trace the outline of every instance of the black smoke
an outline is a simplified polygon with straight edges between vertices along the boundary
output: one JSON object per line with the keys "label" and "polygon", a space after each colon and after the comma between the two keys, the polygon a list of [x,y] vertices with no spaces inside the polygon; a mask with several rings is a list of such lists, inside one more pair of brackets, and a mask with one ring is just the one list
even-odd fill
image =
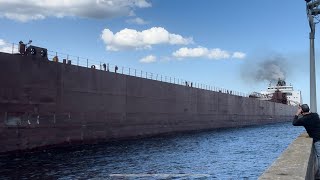
{"label": "black smoke", "polygon": [[279,78],[283,80],[287,79],[288,71],[289,70],[287,61],[284,57],[280,56],[272,56],[274,57],[270,57],[262,59],[257,59],[253,61],[253,60],[247,63],[242,69],[242,76],[246,81],[250,81],[256,83],[262,82],[262,83],[266,81],[269,82],[277,82]]}

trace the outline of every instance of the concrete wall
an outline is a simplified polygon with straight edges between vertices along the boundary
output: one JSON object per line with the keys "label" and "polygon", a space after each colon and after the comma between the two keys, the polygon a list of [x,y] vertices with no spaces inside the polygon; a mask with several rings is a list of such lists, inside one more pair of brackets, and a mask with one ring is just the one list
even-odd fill
{"label": "concrete wall", "polygon": [[291,179],[300,180],[314,180],[316,169],[317,168],[316,161],[316,157],[314,151],[312,140],[307,134],[308,133],[303,133],[293,142],[291,144],[285,151],[259,178],[259,180],[270,180],[270,179],[274,180],[278,179],[285,180],[293,180]]}
{"label": "concrete wall", "polygon": [[78,142],[91,142],[95,140],[116,140],[126,138],[131,138],[183,131],[200,130],[231,127],[237,127],[287,121],[291,120],[296,108],[292,106],[259,100],[179,85],[92,69],[77,66],[69,65],[17,55],[12,55],[0,53],[0,143],[5,145],[0,152],[32,148],[56,144]]}

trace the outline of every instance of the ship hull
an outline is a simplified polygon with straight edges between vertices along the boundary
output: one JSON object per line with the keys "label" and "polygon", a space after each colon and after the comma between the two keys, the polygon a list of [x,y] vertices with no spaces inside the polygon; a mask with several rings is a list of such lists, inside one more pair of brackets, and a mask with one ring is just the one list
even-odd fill
{"label": "ship hull", "polygon": [[277,103],[206,90],[148,79],[71,65],[40,59],[33,57],[0,53],[0,135],[1,153],[39,148],[64,144],[96,142],[151,136],[160,134],[199,130],[236,127],[290,121],[295,111],[295,107]]}

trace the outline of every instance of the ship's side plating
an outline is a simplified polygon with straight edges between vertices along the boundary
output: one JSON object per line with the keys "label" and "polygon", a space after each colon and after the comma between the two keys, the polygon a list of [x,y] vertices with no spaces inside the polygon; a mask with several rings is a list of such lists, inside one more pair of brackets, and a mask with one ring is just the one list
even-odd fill
{"label": "ship's side plating", "polygon": [[238,96],[152,80],[66,64],[53,62],[30,56],[15,55],[0,53],[0,143],[2,147],[0,152],[4,152],[29,149],[66,143],[81,142],[91,142],[95,140],[116,140],[126,138],[138,137],[183,131],[199,130],[271,123],[291,120],[295,107],[277,103]]}

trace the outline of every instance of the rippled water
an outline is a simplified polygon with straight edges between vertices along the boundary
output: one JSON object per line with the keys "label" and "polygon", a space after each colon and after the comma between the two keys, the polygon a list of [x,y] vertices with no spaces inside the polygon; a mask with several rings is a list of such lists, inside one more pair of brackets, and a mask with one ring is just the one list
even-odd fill
{"label": "rippled water", "polygon": [[1,179],[257,179],[264,171],[287,147],[304,129],[300,127],[293,127],[290,122],[270,125],[246,127],[247,128],[217,130],[198,132],[137,140],[115,142],[96,145],[79,146],[70,148],[57,148],[49,150],[45,152],[29,153],[22,156],[0,156],[0,174]]}

